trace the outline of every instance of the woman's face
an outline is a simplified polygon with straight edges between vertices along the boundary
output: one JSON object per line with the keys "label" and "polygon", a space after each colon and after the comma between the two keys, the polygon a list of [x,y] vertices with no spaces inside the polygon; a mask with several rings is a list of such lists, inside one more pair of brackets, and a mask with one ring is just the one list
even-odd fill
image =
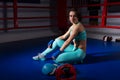
{"label": "woman's face", "polygon": [[73,24],[77,23],[78,21],[78,19],[75,12],[74,11],[70,11],[69,14],[69,21]]}

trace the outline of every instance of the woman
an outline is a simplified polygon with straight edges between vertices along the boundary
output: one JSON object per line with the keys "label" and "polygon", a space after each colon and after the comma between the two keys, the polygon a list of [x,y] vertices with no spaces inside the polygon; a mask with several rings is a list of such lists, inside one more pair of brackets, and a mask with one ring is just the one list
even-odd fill
{"label": "woman", "polygon": [[[58,50],[54,53],[52,57],[56,63],[78,63],[82,61],[83,61],[84,57],[85,59],[86,53],[86,38],[87,40],[86,32],[84,26],[80,23],[79,18],[80,17],[78,12],[76,12],[78,11],[72,8],[69,12],[69,20],[72,25],[64,35],[60,36],[53,41],[50,41],[49,45],[48,43],[48,48],[40,54],[37,54],[39,55],[33,57],[34,60],[40,60],[38,59],[44,60],[46,55],[52,51],[56,49],[56,47],[59,47],[59,50]],[[73,45],[72,43],[73,41]]]}

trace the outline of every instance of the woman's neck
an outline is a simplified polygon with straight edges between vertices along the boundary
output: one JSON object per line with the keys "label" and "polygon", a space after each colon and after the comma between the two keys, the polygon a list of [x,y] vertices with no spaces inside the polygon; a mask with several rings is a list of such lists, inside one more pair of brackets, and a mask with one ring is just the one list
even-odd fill
{"label": "woman's neck", "polygon": [[73,23],[73,25],[77,25],[79,22],[80,21]]}

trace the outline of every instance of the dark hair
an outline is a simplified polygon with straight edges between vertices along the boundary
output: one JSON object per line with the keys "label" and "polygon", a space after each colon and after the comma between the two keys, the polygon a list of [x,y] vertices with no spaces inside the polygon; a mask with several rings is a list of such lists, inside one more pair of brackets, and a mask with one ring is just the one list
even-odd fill
{"label": "dark hair", "polygon": [[81,21],[81,16],[79,11],[75,8],[72,8],[68,11],[71,12],[69,11],[74,11],[78,19],[78,21]]}

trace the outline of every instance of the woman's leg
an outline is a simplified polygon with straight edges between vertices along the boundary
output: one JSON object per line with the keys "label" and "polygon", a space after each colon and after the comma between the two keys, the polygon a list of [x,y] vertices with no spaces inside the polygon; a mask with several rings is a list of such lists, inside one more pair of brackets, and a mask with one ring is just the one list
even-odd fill
{"label": "woman's leg", "polygon": [[[58,38],[57,37],[53,43],[51,48],[48,48],[41,53],[42,55],[46,55],[54,50],[58,47],[60,48],[63,44],[65,41],[61,39]],[[72,50],[74,47],[75,46],[71,44],[66,48],[64,49],[65,53],[67,51],[72,51]]]}
{"label": "woman's leg", "polygon": [[48,54],[53,51],[57,48],[59,48],[63,45],[64,41],[65,40],[63,40],[56,38],[54,42],[52,43],[52,47],[50,49],[49,47],[42,52],[41,54],[46,56]]}
{"label": "woman's leg", "polygon": [[[64,53],[65,52],[73,51],[74,45],[73,44],[69,44],[69,46],[68,46],[64,49]],[[56,41],[58,46],[61,47],[62,47],[62,46],[65,41],[61,39],[57,38]]]}
{"label": "woman's leg", "polygon": [[86,54],[82,49],[78,48],[77,50],[69,52],[65,52],[61,54],[56,58],[55,62],[58,63],[74,63],[72,64],[77,63],[79,63],[85,58]]}
{"label": "woman's leg", "polygon": [[39,60],[40,59],[44,60],[44,56],[45,56],[56,49],[57,47],[61,47],[63,44],[64,42],[65,41],[58,38],[57,37],[53,43],[52,42],[52,47],[51,48],[49,47],[46,49],[41,53],[36,56],[33,57],[34,60]]}
{"label": "woman's leg", "polygon": [[[50,43],[51,47],[47,47],[43,52],[38,54],[37,56],[33,56],[33,59],[36,60],[40,60],[38,59],[45,60],[45,56],[49,53],[56,49],[58,46],[56,41],[57,40],[53,41],[53,43]],[[49,44],[49,43],[48,42],[48,44]]]}
{"label": "woman's leg", "polygon": [[[33,57],[34,60],[38,60],[41,59],[44,60],[44,55],[45,56],[56,49],[58,46],[60,48],[63,44],[65,41],[61,39],[57,38],[56,38],[52,45],[52,47],[50,49],[49,47],[46,49],[41,53],[36,56]],[[69,44],[69,46],[64,49],[64,52],[68,52],[73,50],[74,46],[75,45]],[[42,58],[43,58],[43,59],[42,59]]]}

